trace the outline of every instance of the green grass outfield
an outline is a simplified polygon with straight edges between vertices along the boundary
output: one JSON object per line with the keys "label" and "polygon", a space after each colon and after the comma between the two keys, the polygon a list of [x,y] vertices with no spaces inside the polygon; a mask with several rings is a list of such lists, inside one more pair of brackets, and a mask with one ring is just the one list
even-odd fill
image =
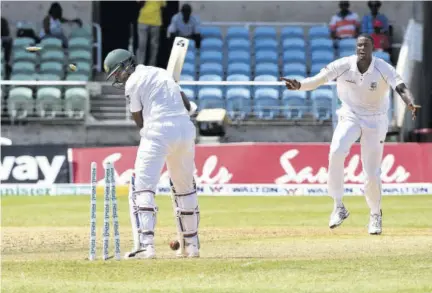
{"label": "green grass outfield", "polygon": [[[163,196],[156,198],[159,208],[156,245],[158,260],[87,261],[89,225],[89,197],[2,197],[2,292],[14,293],[35,292],[102,292],[106,293],[159,292],[300,292],[316,293],[327,292],[337,293],[372,292],[405,293],[432,292],[432,196],[383,197],[383,236],[371,236],[367,234],[368,210],[363,197],[348,197],[344,200],[352,215],[342,226],[334,230],[328,228],[328,220],[332,207],[332,199],[324,197],[200,197],[201,215],[201,259],[175,259],[174,254],[168,247],[169,240],[175,237],[174,221],[169,197]],[[119,197],[122,253],[131,248],[132,242],[126,197]],[[102,198],[98,196],[98,258],[101,254],[102,208]]]}

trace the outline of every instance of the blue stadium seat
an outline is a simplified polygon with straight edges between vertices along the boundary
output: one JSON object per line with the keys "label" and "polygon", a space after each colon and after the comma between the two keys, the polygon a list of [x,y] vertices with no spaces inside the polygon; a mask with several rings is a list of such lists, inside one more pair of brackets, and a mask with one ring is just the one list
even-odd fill
{"label": "blue stadium seat", "polygon": [[294,79],[298,81],[300,81],[304,79],[305,77],[306,79],[306,76],[298,74],[292,74],[288,75],[284,75],[284,77],[290,79]]}
{"label": "blue stadium seat", "polygon": [[303,63],[288,63],[283,66],[283,75],[298,75],[307,76],[307,69],[305,64]]}
{"label": "blue stadium seat", "polygon": [[321,97],[315,98],[317,99],[312,100],[312,108],[313,114],[316,120],[323,121],[329,120],[331,118],[332,106],[332,100],[327,98]]}
{"label": "blue stadium seat", "polygon": [[355,51],[356,47],[356,39],[352,38],[345,38],[347,39],[342,39],[338,42],[338,46],[340,51],[349,50]]}
{"label": "blue stadium seat", "polygon": [[319,73],[321,70],[322,69],[326,67],[328,63],[314,63],[316,64],[312,64],[310,75],[313,76]]}
{"label": "blue stadium seat", "polygon": [[260,50],[262,51],[258,51],[255,55],[255,62],[258,63],[262,63],[266,62],[273,63],[278,63],[278,53],[274,51],[266,50]]}
{"label": "blue stadium seat", "polygon": [[334,59],[334,55],[333,51],[316,51],[312,52],[312,59],[311,57],[312,64],[321,63],[327,63],[327,64],[333,61]]}
{"label": "blue stadium seat", "polygon": [[228,41],[228,51],[233,51],[238,50],[243,51],[247,51],[249,52],[251,47],[251,43],[249,40],[243,39],[232,39]]}
{"label": "blue stadium seat", "polygon": [[232,88],[227,91],[227,108],[228,114],[231,119],[239,119],[241,120],[246,118],[246,116],[250,114],[251,110],[251,94],[249,89],[243,88]]}
{"label": "blue stadium seat", "polygon": [[221,51],[201,51],[200,59],[200,63],[221,63],[222,65],[223,60],[223,56]]}
{"label": "blue stadium seat", "polygon": [[229,63],[227,69],[227,73],[228,75],[239,74],[245,75],[250,77],[251,75],[251,68],[250,64],[244,63]]}
{"label": "blue stadium seat", "polygon": [[316,38],[318,39],[312,39],[310,42],[311,52],[318,51],[322,51],[326,50],[330,51],[334,51],[333,44],[332,40],[328,39],[320,38]]}
{"label": "blue stadium seat", "polygon": [[[196,97],[196,93],[197,87],[194,85],[181,85],[181,89],[184,91],[185,90],[192,92],[193,94],[194,100]],[[195,79],[194,75],[192,75],[182,74],[180,77],[180,81],[194,81]],[[188,95],[187,95],[188,97],[190,96]]]}
{"label": "blue stadium seat", "polygon": [[278,98],[279,94],[277,90],[274,89],[260,88],[255,91],[254,95],[255,99],[255,112],[256,116],[260,119],[271,120],[278,116],[280,111],[279,111],[278,107],[280,107],[280,102]]}
{"label": "blue stadium seat", "polygon": [[181,74],[187,75],[196,76],[195,64],[191,63],[184,63]]}
{"label": "blue stadium seat", "polygon": [[277,77],[279,76],[279,72],[278,65],[275,63],[259,63],[257,64],[256,65],[255,74],[256,76],[265,75],[271,75]]}
{"label": "blue stadium seat", "polygon": [[329,89],[327,89],[319,88],[311,92],[311,99],[313,100],[317,99],[321,99],[323,98],[332,100],[333,96],[333,91]]}
{"label": "blue stadium seat", "polygon": [[194,51],[196,51],[196,45],[194,40],[189,39],[188,51],[196,52]]}
{"label": "blue stadium seat", "polygon": [[244,39],[249,40],[249,31],[246,27],[242,26],[235,26],[231,27],[228,27],[226,37],[227,40],[234,39],[234,38],[239,39]]}
{"label": "blue stadium seat", "polygon": [[329,38],[330,36],[330,31],[328,27],[326,26],[312,26],[309,30],[309,39],[324,38]]}
{"label": "blue stadium seat", "polygon": [[213,26],[203,26],[200,28],[200,32],[204,39],[205,38],[215,38],[222,39],[222,32],[220,28],[221,27]]}
{"label": "blue stadium seat", "polygon": [[185,58],[185,62],[193,64],[195,64],[196,60],[196,56],[195,51],[187,51],[186,57]]}
{"label": "blue stadium seat", "polygon": [[298,26],[286,26],[288,27],[283,27],[281,31],[281,39],[283,40],[291,38],[297,38],[304,39],[304,30],[302,27]]}
{"label": "blue stadium seat", "polygon": [[191,90],[193,89],[187,88],[182,87],[182,90],[189,100],[195,100],[196,98],[196,96],[195,91]]}
{"label": "blue stadium seat", "polygon": [[[256,76],[253,81],[270,82],[277,82],[278,80],[279,79],[275,76],[269,75],[259,75],[261,76]],[[279,92],[282,88],[282,86],[274,85],[276,86],[271,86],[257,85],[259,86],[255,86],[255,90],[260,89],[273,89],[277,91],[279,93]],[[279,94],[277,95],[279,96]]]}
{"label": "blue stadium seat", "polygon": [[[227,80],[228,81],[236,81],[240,82],[241,81],[250,81],[250,77],[246,75],[240,74],[231,74],[233,75],[228,75]],[[231,86],[227,86],[227,90],[235,88],[244,88],[250,90],[251,90],[251,86],[247,85],[233,85]]]}
{"label": "blue stadium seat", "polygon": [[286,63],[306,63],[306,56],[305,51],[295,50],[290,50],[288,51],[284,51],[283,56],[283,62]]}
{"label": "blue stadium seat", "polygon": [[198,96],[199,102],[199,106],[201,109],[218,108],[225,108],[222,92],[220,89],[216,88],[204,88],[200,90],[199,89]]}
{"label": "blue stadium seat", "polygon": [[282,100],[282,104],[284,108],[282,111],[285,117],[290,120],[295,120],[302,119],[305,112],[307,108],[306,101],[306,92],[302,91],[296,91],[284,90]]}
{"label": "blue stadium seat", "polygon": [[254,31],[253,33],[254,35],[254,39],[267,39],[269,38],[277,40],[276,39],[277,35],[276,30],[274,27],[264,26],[257,26]]}
{"label": "blue stadium seat", "polygon": [[347,57],[353,55],[357,54],[356,53],[355,50],[342,50],[341,52],[340,50],[339,56],[340,58]]}
{"label": "blue stadium seat", "polygon": [[211,74],[218,75],[222,77],[223,75],[223,69],[222,64],[218,63],[202,63],[200,66],[200,76]]}
{"label": "blue stadium seat", "polygon": [[251,57],[249,51],[228,51],[228,64],[235,63],[245,63],[250,64],[251,62]]}
{"label": "blue stadium seat", "polygon": [[258,39],[254,41],[255,45],[255,52],[262,50],[272,50],[277,52],[278,50],[278,42],[274,39]]}
{"label": "blue stadium seat", "polygon": [[218,51],[222,52],[223,46],[223,41],[219,39],[211,38],[209,39],[203,39],[201,43],[201,52],[204,51],[208,50],[213,51]]}
{"label": "blue stadium seat", "polygon": [[304,39],[294,38],[292,39],[287,39],[283,40],[282,45],[282,46],[283,51],[296,50],[306,51],[306,45]]}
{"label": "blue stadium seat", "polygon": [[387,63],[391,63],[390,57],[389,53],[381,51],[375,51],[373,54],[375,57],[380,58],[387,62]]}
{"label": "blue stadium seat", "polygon": [[19,37],[13,40],[13,50],[26,50],[26,47],[32,46],[35,44],[35,40],[31,38],[25,37]]}
{"label": "blue stadium seat", "polygon": [[[222,81],[222,77],[220,75],[208,74],[206,75],[204,75],[200,76],[199,81],[211,81],[218,82]],[[224,87],[225,86],[209,85],[202,85],[197,87],[199,92],[201,89],[210,88],[215,88],[220,90],[223,91]]]}

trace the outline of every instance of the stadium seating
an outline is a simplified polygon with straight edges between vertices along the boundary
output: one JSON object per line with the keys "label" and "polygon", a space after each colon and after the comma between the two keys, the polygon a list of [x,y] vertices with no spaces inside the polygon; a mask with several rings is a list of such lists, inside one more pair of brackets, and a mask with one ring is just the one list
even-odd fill
{"label": "stadium seating", "polygon": [[205,27],[201,27],[201,32],[200,30],[201,35],[205,38],[213,38],[222,39],[222,32],[220,28],[221,27],[209,26],[203,26]]}
{"label": "stadium seating", "polygon": [[191,89],[184,86],[182,86],[182,90],[189,100],[195,100],[196,96],[194,91]]}
{"label": "stadium seating", "polygon": [[318,97],[312,100],[312,109],[315,119],[321,121],[329,120],[331,118],[332,104],[332,98]]}
{"label": "stadium seating", "polygon": [[83,50],[74,50],[76,51],[71,51],[69,54],[69,63],[74,63],[81,62],[92,63],[92,56],[91,52]]}
{"label": "stadium seating", "polygon": [[279,72],[278,65],[275,63],[259,63],[256,65],[255,74],[256,76],[265,75],[271,75],[277,77],[279,76]]}
{"label": "stadium seating", "polygon": [[83,118],[88,106],[87,106],[90,99],[89,93],[86,89],[80,88],[71,88],[65,91],[65,96],[64,104],[66,115],[70,118],[79,118],[79,119]]}
{"label": "stadium seating", "polygon": [[298,50],[291,50],[283,52],[283,62],[284,64],[289,63],[301,63],[305,64],[306,62],[306,55],[304,51]]}
{"label": "stadium seating", "polygon": [[283,66],[283,74],[284,76],[291,75],[296,75],[307,76],[307,69],[305,64],[303,63],[288,63]]}
{"label": "stadium seating", "polygon": [[227,102],[227,110],[228,114],[231,119],[241,119],[239,120],[245,119],[247,115],[251,114],[251,98],[250,100],[251,95],[250,90],[245,88],[232,88],[227,91],[227,96],[226,94],[227,99],[226,104]]}
{"label": "stadium seating", "polygon": [[92,40],[93,38],[92,31],[92,27],[89,25],[83,25],[82,27],[78,27],[72,30],[70,35],[70,39],[79,37],[86,38]]}
{"label": "stadium seating", "polygon": [[42,50],[46,51],[51,50],[58,51],[62,51],[63,49],[61,40],[56,38],[44,38],[40,43],[40,47],[42,47]]}
{"label": "stadium seating", "polygon": [[279,99],[278,98],[279,94],[276,89],[266,88],[259,88],[255,90],[254,95],[255,99],[254,103],[255,113],[258,119],[271,120],[275,118],[279,115],[279,111],[278,107],[280,107]]}
{"label": "stadium seating", "polygon": [[251,77],[251,68],[250,64],[244,63],[229,63],[227,69],[227,73],[228,75],[239,74],[245,75]]}
{"label": "stadium seating", "polygon": [[227,30],[226,38],[227,40],[234,39],[244,39],[249,40],[249,31],[246,27],[242,26],[232,26],[234,27],[229,27]]}
{"label": "stadium seating", "polygon": [[249,40],[245,39],[230,39],[227,44],[228,44],[228,52],[233,51],[239,50],[240,51],[250,51],[251,46],[251,42]]}
{"label": "stadium seating", "polygon": [[250,64],[251,62],[251,57],[249,52],[245,51],[229,51],[228,54],[228,64],[235,63],[245,63]]}
{"label": "stadium seating", "polygon": [[342,50],[344,51],[340,51],[339,56],[340,58],[345,57],[347,57],[355,54],[355,51],[353,50]]}
{"label": "stadium seating", "polygon": [[200,62],[203,63],[222,63],[223,61],[223,56],[221,51],[202,51],[200,55]]}
{"label": "stadium seating", "polygon": [[[63,78],[64,74],[63,64],[56,62],[45,62],[40,65],[40,70],[38,71],[42,74],[47,74],[45,73],[57,75]],[[79,67],[80,69],[82,68],[80,67]]]}
{"label": "stadium seating", "polygon": [[372,54],[376,57],[380,58],[389,63],[391,63],[390,58],[390,57],[389,53],[381,51],[376,51]]}
{"label": "stadium seating", "polygon": [[185,60],[186,63],[190,63],[194,64],[196,61],[196,52],[194,51],[187,51],[186,55]]}
{"label": "stadium seating", "polygon": [[33,93],[31,89],[26,87],[14,87],[9,91],[8,102],[8,113],[12,120],[21,119],[33,114],[34,103],[33,98]]}
{"label": "stadium seating", "polygon": [[200,76],[212,74],[221,76],[222,78],[223,74],[223,67],[221,63],[204,63],[200,65]]}
{"label": "stadium seating", "polygon": [[276,30],[274,27],[262,26],[257,26],[253,32],[253,36],[255,40],[260,39],[276,39],[277,35]]}
{"label": "stadium seating", "polygon": [[262,50],[255,53],[255,62],[258,63],[266,63],[264,62],[273,63],[278,63],[278,53],[272,50]]}
{"label": "stadium seating", "polygon": [[12,69],[12,74],[35,74],[35,64],[31,62],[27,62],[23,61],[24,62],[17,62],[13,64]]}
{"label": "stadium seating", "polygon": [[13,40],[13,51],[26,50],[26,48],[35,44],[35,40],[31,38],[23,37],[19,38],[17,38]]}
{"label": "stadium seating", "polygon": [[319,38],[315,39],[311,39],[310,44],[312,54],[315,51],[322,51],[326,50],[332,52],[333,52],[333,44],[332,40],[323,38]]}
{"label": "stadium seating", "polygon": [[356,39],[352,38],[348,38],[344,39],[341,39],[338,44],[339,50],[342,51],[346,51],[344,50],[351,51],[355,51],[356,47]]}
{"label": "stadium seating", "polygon": [[281,39],[284,40],[288,38],[293,39],[298,39],[296,38],[303,39],[304,39],[304,30],[302,27],[298,26],[288,26],[281,29]]}
{"label": "stadium seating", "polygon": [[328,63],[315,63],[313,64],[312,65],[310,75],[312,76],[318,74],[321,70],[322,69],[327,66]]}
{"label": "stadium seating", "polygon": [[[41,54],[41,58],[40,58],[42,63],[51,61],[52,62],[57,62],[63,64],[65,64],[65,55],[63,51],[43,51]],[[33,53],[32,56],[35,56]]]}
{"label": "stadium seating", "polygon": [[217,51],[222,52],[223,46],[223,41],[219,39],[209,38],[211,39],[203,39],[201,45],[201,51],[211,50],[212,51]]}
{"label": "stadium seating", "polygon": [[14,50],[12,56],[12,63],[23,61],[26,62],[31,62],[36,64],[37,60],[37,55],[26,51],[20,50]]}
{"label": "stadium seating", "polygon": [[[218,82],[222,81],[222,76],[215,74],[206,74],[208,75],[204,75],[200,76],[199,81],[203,81]],[[210,88],[214,88],[218,89],[222,91],[224,90],[223,86],[209,85],[210,86],[204,85],[198,87],[199,92],[201,89]]]}
{"label": "stadium seating", "polygon": [[[245,81],[250,81],[250,80],[249,76],[241,74],[233,74],[227,76],[227,81],[235,81],[240,82]],[[229,85],[231,86],[226,86],[228,92],[230,90],[228,89],[239,88],[244,88],[249,90],[250,92],[252,88],[251,86],[233,85]]]}
{"label": "stadium seating", "polygon": [[278,42],[274,39],[258,39],[256,40],[255,41],[255,46],[254,44],[255,50],[255,52],[257,52],[261,50],[269,50],[273,51],[278,52]]}
{"label": "stadium seating", "polygon": [[334,59],[334,52],[332,51],[314,51],[313,53],[312,51],[312,56],[311,58],[312,64],[321,63],[325,63],[327,64],[333,61]]}
{"label": "stadium seating", "polygon": [[303,118],[305,113],[307,109],[306,100],[306,92],[302,91],[296,91],[284,90],[282,98],[283,112],[284,117],[290,120],[298,120]]}
{"label": "stadium seating", "polygon": [[61,92],[58,88],[50,87],[45,87],[37,90],[36,97],[36,114],[41,117],[48,118],[52,118],[59,114],[62,110]]}
{"label": "stadium seating", "polygon": [[311,26],[308,32],[309,38],[310,40],[314,39],[323,38],[329,38],[330,36],[330,31],[328,27],[329,26]]}
{"label": "stadium seating", "polygon": [[[181,87],[183,91],[187,91],[188,92],[187,96],[190,97],[194,97],[190,99],[195,99],[196,97],[196,93],[197,89],[195,85],[182,85]],[[181,81],[194,81],[195,79],[196,78],[192,75],[182,74],[180,78]]]}
{"label": "stadium seating", "polygon": [[282,50],[285,51],[291,51],[295,50],[304,51],[306,50],[306,44],[304,40],[305,39],[294,38],[296,39],[284,39],[282,43]]}
{"label": "stadium seating", "polygon": [[92,50],[92,46],[91,42],[92,41],[87,38],[81,37],[77,37],[69,40],[68,45],[69,51],[79,50],[90,51]]}
{"label": "stadium seating", "polygon": [[189,63],[184,63],[181,74],[194,76],[195,77],[196,75],[195,64]]}
{"label": "stadium seating", "polygon": [[201,109],[216,108],[225,108],[222,92],[223,91],[217,88],[204,88],[199,90],[198,95],[199,102],[199,106]]}

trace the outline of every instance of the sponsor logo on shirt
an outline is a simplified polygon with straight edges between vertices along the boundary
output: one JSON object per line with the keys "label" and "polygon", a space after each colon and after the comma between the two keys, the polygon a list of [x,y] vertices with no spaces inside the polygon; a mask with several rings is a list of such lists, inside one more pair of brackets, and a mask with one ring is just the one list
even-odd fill
{"label": "sponsor logo on shirt", "polygon": [[353,80],[344,80],[349,83],[355,84],[357,83]]}
{"label": "sponsor logo on shirt", "polygon": [[370,89],[368,90],[375,91],[377,87],[377,82],[372,82],[370,85]]}

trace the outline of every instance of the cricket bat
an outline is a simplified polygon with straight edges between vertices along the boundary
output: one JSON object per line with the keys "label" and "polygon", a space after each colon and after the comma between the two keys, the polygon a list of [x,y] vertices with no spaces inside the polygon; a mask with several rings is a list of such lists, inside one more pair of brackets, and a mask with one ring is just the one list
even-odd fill
{"label": "cricket bat", "polygon": [[167,67],[167,71],[171,74],[176,82],[179,82],[183,66],[187,52],[187,51],[189,44],[189,40],[185,38],[180,37],[176,37],[172,48],[169,60]]}

